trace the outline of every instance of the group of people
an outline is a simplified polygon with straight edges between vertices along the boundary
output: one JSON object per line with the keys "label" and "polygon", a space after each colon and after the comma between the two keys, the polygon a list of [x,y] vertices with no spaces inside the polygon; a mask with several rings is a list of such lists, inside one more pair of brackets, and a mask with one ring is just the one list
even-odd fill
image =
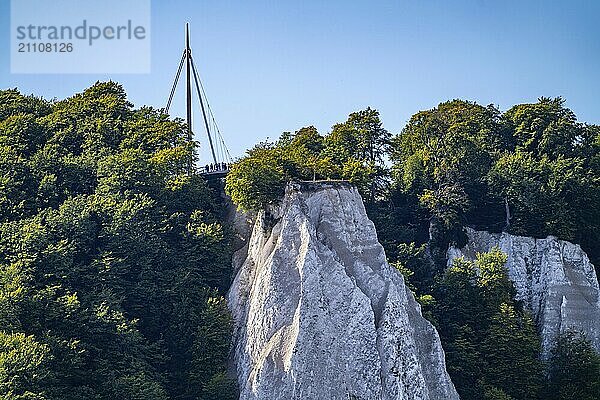
{"label": "group of people", "polygon": [[224,162],[220,162],[222,163],[213,163],[205,165],[204,170],[205,168],[205,173],[228,171],[229,168],[229,164]]}

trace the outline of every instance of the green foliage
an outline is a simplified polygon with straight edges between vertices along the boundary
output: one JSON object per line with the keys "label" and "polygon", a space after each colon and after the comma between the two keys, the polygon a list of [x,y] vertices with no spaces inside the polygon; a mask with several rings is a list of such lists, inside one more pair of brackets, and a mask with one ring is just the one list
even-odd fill
{"label": "green foliage", "polygon": [[[221,297],[230,280],[230,230],[222,224],[221,200],[198,175],[186,168],[195,155],[183,123],[151,108],[133,109],[119,84],[101,82],[68,99],[56,102],[21,96],[17,91],[0,91],[0,280],[0,394],[6,399],[197,399],[212,390],[235,391],[235,384],[223,377],[231,332],[230,318]],[[205,371],[200,378],[192,376],[198,371]],[[210,345],[210,353],[199,350]]]}
{"label": "green foliage", "polygon": [[512,400],[513,398],[508,395],[502,390],[496,387],[492,386],[487,386],[484,388],[483,399],[486,400]]}
{"label": "green foliage", "polygon": [[248,152],[248,157],[245,158],[232,165],[227,180],[226,187],[226,192],[239,207],[243,210],[255,210],[274,203],[280,199],[283,193],[286,182],[283,167],[283,162],[278,151],[270,145],[264,144],[256,147]]}
{"label": "green foliage", "polygon": [[587,340],[580,334],[573,332],[568,332],[559,336],[556,344],[552,351],[549,373],[549,384],[545,398],[549,400],[590,400],[600,398],[600,356]]}
{"label": "green foliage", "polygon": [[246,156],[233,165],[227,178],[226,191],[236,205],[245,210],[257,210],[278,202],[283,195],[286,183],[292,180],[344,179],[354,183],[369,202],[373,202],[385,193],[388,173],[384,163],[390,135],[383,127],[377,111],[368,109],[351,114],[345,123],[335,125],[331,133],[323,138],[314,127],[305,127],[292,134],[286,131],[275,144],[261,143],[249,151]]}
{"label": "green foliage", "polygon": [[508,278],[505,265],[506,257],[498,248],[490,252],[478,255],[475,263],[462,259],[456,259],[453,264],[443,275],[434,289],[436,304],[434,312],[447,357],[447,368],[462,399],[537,399],[543,384],[543,366],[539,359],[540,341],[531,318],[514,299],[515,290]]}
{"label": "green foliage", "polygon": [[467,225],[480,229],[495,231],[505,230],[515,234],[539,237],[552,235],[581,244],[596,264],[600,258],[600,208],[599,127],[580,124],[572,111],[565,107],[562,99],[541,98],[537,103],[516,105],[502,115],[494,106],[486,107],[460,100],[443,103],[433,109],[415,114],[400,134],[393,139],[391,153],[394,187],[391,198],[404,198],[420,209],[409,223],[415,225],[424,223],[423,212],[428,215],[429,235],[432,256],[438,264],[443,264],[445,251],[449,243],[461,243],[460,227]]}
{"label": "green foliage", "polygon": [[414,242],[409,244],[402,243],[398,245],[394,253],[396,260],[392,264],[402,273],[417,296],[424,294],[428,294],[432,292],[434,282],[434,278],[437,272],[434,264],[428,255],[426,245],[417,246]]}
{"label": "green foliage", "polygon": [[[64,400],[105,399],[236,399],[236,385],[226,374],[232,324],[222,295],[230,285],[231,233],[223,221],[222,200],[189,165],[195,158],[195,144],[188,141],[185,124],[149,107],[133,109],[120,85],[106,81],[68,99],[50,102],[11,90],[0,91],[0,397],[8,399]],[[463,243],[462,226],[534,236],[551,234],[580,243],[597,264],[600,256],[600,127],[581,124],[561,99],[541,98],[537,103],[517,105],[506,112],[457,99],[415,114],[400,134],[393,138],[383,127],[378,112],[370,108],[353,113],[324,136],[311,126],[283,135],[274,143],[260,143],[232,166],[224,189],[242,210],[257,210],[279,202],[288,181],[342,179],[352,182],[361,193],[390,260],[404,275],[426,315],[438,328],[446,354],[448,369],[463,400],[539,399],[545,372],[539,358],[540,341],[530,317],[514,299],[515,291],[505,272],[505,256],[497,249],[479,256],[475,262],[459,259],[446,269],[445,256],[449,243]],[[600,359],[587,342],[578,336],[568,335],[559,339],[550,363],[547,399],[598,399]]]}
{"label": "green foliage", "polygon": [[231,381],[224,373],[219,373],[212,377],[210,381],[206,385],[204,389],[203,396],[203,400],[235,400],[239,399],[239,394],[235,388],[235,386]]}
{"label": "green foliage", "polygon": [[48,364],[50,357],[50,350],[48,346],[37,342],[32,336],[26,336],[22,333],[9,334],[4,332],[0,332],[0,394],[3,399],[20,400],[39,400],[46,399],[43,388],[44,381],[48,378],[51,372],[48,368]]}
{"label": "green foliage", "polygon": [[580,211],[586,209],[592,199],[586,194],[587,188],[594,185],[594,178],[590,172],[585,170],[583,160],[576,158],[564,158],[560,156],[553,160],[544,155],[539,159],[535,159],[531,153],[524,153],[517,151],[501,158],[491,171],[489,179],[492,183],[492,187],[502,196],[506,198],[513,209],[511,220],[511,230],[518,234],[529,234],[534,231],[537,236],[544,236],[548,234],[553,234],[572,241],[577,240],[577,230],[586,223],[581,219],[588,216]]}
{"label": "green foliage", "polygon": [[222,297],[212,297],[208,299],[207,306],[200,317],[201,323],[195,333],[192,351],[192,364],[190,380],[203,394],[203,398],[218,400],[222,399],[235,398],[235,384],[225,376],[224,372],[227,366],[227,357],[229,352],[230,344],[227,340],[229,332],[232,328],[230,319],[225,301]]}
{"label": "green foliage", "polygon": [[476,203],[470,199],[484,200],[486,191],[485,177],[496,155],[510,139],[502,122],[499,111],[492,106],[484,107],[467,101],[455,100],[450,102],[440,104],[437,108],[415,114],[400,134],[394,139],[391,156],[394,165],[393,169],[397,190],[411,193],[420,198],[423,206],[448,229],[465,222],[467,214],[475,212]]}
{"label": "green foliage", "polygon": [[346,122],[334,125],[331,134],[327,136],[326,141],[328,149],[332,156],[337,162],[342,163],[346,160],[352,158],[359,160],[364,160],[370,164],[375,164],[382,163],[385,157],[391,136],[382,126],[378,111],[369,108],[350,114]]}
{"label": "green foliage", "polygon": [[572,157],[577,155],[583,126],[577,123],[575,114],[569,109],[564,107],[564,100],[560,97],[553,99],[543,97],[535,104],[522,104],[513,107],[505,113],[505,117],[512,127],[514,141],[517,149],[530,153],[536,157],[547,156],[553,159],[559,156]]}
{"label": "green foliage", "polygon": [[354,183],[365,196],[366,200],[371,203],[377,198],[385,194],[388,172],[384,163],[387,157],[391,138],[391,134],[383,128],[378,111],[369,108],[350,114],[346,122],[334,125],[331,132],[325,139],[326,146],[324,150],[325,156],[332,160],[333,164],[342,172],[342,177]]}

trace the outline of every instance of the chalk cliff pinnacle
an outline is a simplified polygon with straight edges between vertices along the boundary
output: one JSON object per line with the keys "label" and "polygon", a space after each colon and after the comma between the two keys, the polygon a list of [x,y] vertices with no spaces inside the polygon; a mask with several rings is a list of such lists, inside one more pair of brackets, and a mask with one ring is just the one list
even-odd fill
{"label": "chalk cliff pinnacle", "polygon": [[242,400],[276,400],[304,399],[315,400],[360,399],[364,400],[419,399],[459,399],[446,370],[444,355],[437,332],[432,325],[421,316],[420,307],[405,284],[402,275],[387,264],[384,250],[378,241],[374,225],[368,218],[361,198],[356,189],[343,182],[290,183],[281,205],[269,213],[261,212],[257,217],[247,247],[238,254],[234,262],[238,270],[228,298],[235,325],[234,338],[235,342],[234,357]]}

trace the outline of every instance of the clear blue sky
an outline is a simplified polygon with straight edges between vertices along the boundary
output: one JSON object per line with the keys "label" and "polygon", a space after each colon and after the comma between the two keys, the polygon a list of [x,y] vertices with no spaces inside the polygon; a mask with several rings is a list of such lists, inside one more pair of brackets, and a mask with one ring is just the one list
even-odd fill
{"label": "clear blue sky", "polygon": [[[137,106],[145,104],[163,107],[182,51],[184,22],[191,22],[193,51],[215,115],[232,153],[236,156],[260,140],[276,138],[283,131],[314,124],[323,134],[336,122],[343,121],[350,112],[370,106],[380,110],[385,127],[394,133],[399,132],[412,114],[452,98],[470,99],[483,104],[495,104],[504,110],[514,104],[534,101],[541,96],[563,96],[582,122],[600,123],[600,1],[496,1],[488,0],[454,1],[423,0],[403,1],[203,1],[181,0],[152,2],[152,73],[143,75],[11,75],[9,69],[9,0],[0,0],[0,88],[17,87],[23,92],[51,98],[62,98],[82,90],[97,80],[115,80],[123,84],[132,102]],[[173,114],[183,115],[183,95],[181,91]]]}

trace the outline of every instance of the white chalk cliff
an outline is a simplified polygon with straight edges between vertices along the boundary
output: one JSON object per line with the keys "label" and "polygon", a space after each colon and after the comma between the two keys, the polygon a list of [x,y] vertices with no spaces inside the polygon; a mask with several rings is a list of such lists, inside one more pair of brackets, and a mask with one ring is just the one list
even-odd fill
{"label": "white chalk cliff", "polygon": [[373,223],[367,217],[360,195],[353,187],[340,182],[289,184],[282,203],[270,216],[260,213],[256,219],[247,247],[238,254],[235,262],[238,270],[228,298],[235,325],[234,361],[239,383],[241,400],[286,400],[299,399],[316,400],[359,399],[363,400],[420,399],[459,399],[445,368],[445,359],[438,335],[433,326],[421,316],[420,307],[405,284],[402,275],[387,264],[383,248],[378,241]]}
{"label": "white chalk cliff", "polygon": [[595,270],[584,251],[578,245],[552,237],[541,239],[511,235],[506,233],[495,234],[467,229],[468,243],[463,249],[450,248],[448,252],[449,262],[460,255],[473,260],[477,252],[486,252],[497,246],[508,255],[507,266],[509,276],[516,288],[517,296],[532,313],[542,337],[543,356],[547,356],[559,334],[568,330],[576,330],[584,333],[596,349],[600,351],[600,291]]}

